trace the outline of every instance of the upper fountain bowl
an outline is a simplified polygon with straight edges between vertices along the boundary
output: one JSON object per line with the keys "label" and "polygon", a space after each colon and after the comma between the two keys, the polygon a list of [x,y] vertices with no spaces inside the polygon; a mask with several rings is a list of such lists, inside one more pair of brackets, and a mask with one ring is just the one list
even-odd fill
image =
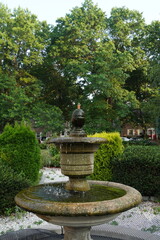
{"label": "upper fountain bowl", "polygon": [[82,153],[87,152],[94,152],[98,149],[99,145],[107,142],[107,140],[103,138],[85,137],[62,137],[58,138],[54,138],[48,141],[49,145],[50,144],[54,143],[61,152],[61,153],[78,152]]}
{"label": "upper fountain bowl", "polygon": [[67,190],[83,191],[87,191],[91,188],[90,187],[85,177],[91,175],[94,171],[94,153],[98,148],[100,144],[108,142],[107,141],[107,140],[103,138],[81,137],[76,137],[62,137],[53,139],[48,143],[54,143],[60,151],[60,159],[61,171],[64,175],[69,176],[69,181],[66,185]]}

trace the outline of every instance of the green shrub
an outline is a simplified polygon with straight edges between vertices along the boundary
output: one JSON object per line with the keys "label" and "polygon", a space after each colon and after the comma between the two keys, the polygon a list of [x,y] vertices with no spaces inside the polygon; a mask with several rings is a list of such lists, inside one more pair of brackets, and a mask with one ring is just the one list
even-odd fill
{"label": "green shrub", "polygon": [[60,153],[59,153],[53,157],[52,162],[52,166],[55,167],[60,167]]}
{"label": "green shrub", "polygon": [[49,151],[52,157],[53,155],[53,157],[59,154],[59,150],[57,148],[54,144],[50,144],[48,147]]}
{"label": "green shrub", "polygon": [[98,133],[91,136],[89,137],[100,137],[108,139],[106,144],[101,144],[99,148],[95,154],[94,167],[94,172],[91,176],[92,179],[101,180],[111,180],[112,176],[111,159],[120,154],[123,152],[123,148],[122,141],[120,137],[119,133],[108,133],[102,132],[104,133]]}
{"label": "green shrub", "polygon": [[158,146],[158,143],[153,141],[151,141],[148,139],[143,139],[139,140],[132,140],[125,142],[122,143],[126,146],[132,145],[147,146]]}
{"label": "green shrub", "polygon": [[26,179],[23,173],[20,173],[18,174],[9,166],[4,161],[0,160],[0,202],[0,215],[9,212],[13,212],[15,207],[15,203],[14,198],[17,193],[23,189],[30,186],[31,185],[30,181]]}
{"label": "green shrub", "polygon": [[52,161],[52,166],[56,167],[60,167],[60,153],[56,146],[53,144],[52,143],[49,147],[49,149],[50,153],[53,158]]}
{"label": "green shrub", "polygon": [[3,132],[0,136],[0,158],[10,166],[14,171],[18,173],[18,174],[22,172],[26,178],[30,180],[33,183],[37,181],[38,180],[40,165],[40,150],[39,145],[34,132],[32,131],[30,127],[23,123],[20,124],[16,123],[13,127],[10,125],[6,125]]}
{"label": "green shrub", "polygon": [[41,161],[42,167],[60,167],[60,154],[56,147],[54,146],[56,145],[49,145],[47,149],[41,150]]}
{"label": "green shrub", "polygon": [[52,158],[52,157],[48,149],[41,149],[41,167],[50,167],[51,166]]}
{"label": "green shrub", "polygon": [[156,147],[150,146],[127,146],[123,154],[119,156],[112,161],[112,165],[113,169],[112,171],[113,175],[112,180],[118,182],[126,184],[131,186],[135,188],[140,191],[142,195],[152,196],[158,194],[160,194],[160,148],[155,146]]}
{"label": "green shrub", "polygon": [[47,149],[47,144],[45,143],[41,143],[39,144],[40,148],[41,149]]}

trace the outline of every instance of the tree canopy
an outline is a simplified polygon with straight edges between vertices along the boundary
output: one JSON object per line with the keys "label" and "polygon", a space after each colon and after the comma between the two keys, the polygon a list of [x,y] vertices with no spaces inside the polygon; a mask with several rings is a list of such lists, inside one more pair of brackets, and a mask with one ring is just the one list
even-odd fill
{"label": "tree canopy", "polygon": [[[96,131],[119,130],[128,121],[143,122],[155,125],[160,114],[159,109],[155,103],[159,101],[159,86],[160,82],[159,59],[160,47],[159,43],[160,21],[155,21],[148,25],[146,24],[142,14],[135,10],[131,10],[125,7],[112,9],[109,17],[96,5],[90,0],[85,0],[80,7],[75,7],[64,17],[57,19],[55,27],[44,22],[40,22],[35,15],[26,9],[17,8],[12,12],[4,5],[0,3],[0,88],[1,94],[0,98],[1,126],[1,130],[7,122],[12,122],[23,119],[34,121],[35,125],[44,127],[47,129],[51,128],[55,131],[59,131],[62,126],[62,122],[70,120],[71,112],[79,101],[86,113],[86,128],[88,132],[92,133]],[[135,109],[140,109],[143,120],[137,120],[133,114]],[[152,102],[152,118],[149,109]]]}

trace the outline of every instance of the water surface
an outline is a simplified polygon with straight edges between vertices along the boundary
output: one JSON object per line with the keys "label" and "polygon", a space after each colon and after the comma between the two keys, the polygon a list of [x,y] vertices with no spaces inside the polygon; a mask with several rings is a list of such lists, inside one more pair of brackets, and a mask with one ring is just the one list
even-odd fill
{"label": "water surface", "polygon": [[94,202],[101,201],[110,200],[124,196],[127,193],[123,190],[118,188],[109,187],[104,185],[100,185],[96,184],[92,185],[90,190],[86,192],[79,192],[69,191],[64,188],[64,183],[50,183],[50,184],[34,186],[32,194],[37,198],[47,200],[55,202],[65,202],[69,203],[74,202],[72,203],[81,202]]}

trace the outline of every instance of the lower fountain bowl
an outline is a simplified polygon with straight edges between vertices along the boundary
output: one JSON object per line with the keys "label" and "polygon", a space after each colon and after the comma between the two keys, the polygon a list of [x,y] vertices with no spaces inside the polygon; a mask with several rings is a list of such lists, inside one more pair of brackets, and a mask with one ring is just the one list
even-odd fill
{"label": "lower fountain bowl", "polygon": [[120,213],[116,214],[112,214],[101,216],[82,216],[74,217],[56,216],[51,216],[36,214],[38,217],[52,224],[58,225],[61,226],[79,227],[89,227],[99,225],[105,223],[107,223],[115,219]]}
{"label": "lower fountain bowl", "polygon": [[[102,216],[102,218],[107,215],[108,216],[114,215],[120,213],[133,207],[137,205],[141,202],[142,198],[141,194],[135,189],[129,186],[118,183],[103,181],[89,181],[90,186],[94,184],[104,186],[116,188],[124,190],[125,194],[121,197],[116,198],[111,200],[96,201],[86,202],[64,202],[47,200],[39,197],[35,194],[35,187],[31,187],[23,190],[16,195],[15,200],[16,204],[27,211],[32,212],[38,215],[46,216],[50,216],[56,217],[59,222],[58,217],[69,217],[82,217],[84,218],[89,217]],[[38,187],[44,187],[43,183],[42,185],[38,185]]]}

